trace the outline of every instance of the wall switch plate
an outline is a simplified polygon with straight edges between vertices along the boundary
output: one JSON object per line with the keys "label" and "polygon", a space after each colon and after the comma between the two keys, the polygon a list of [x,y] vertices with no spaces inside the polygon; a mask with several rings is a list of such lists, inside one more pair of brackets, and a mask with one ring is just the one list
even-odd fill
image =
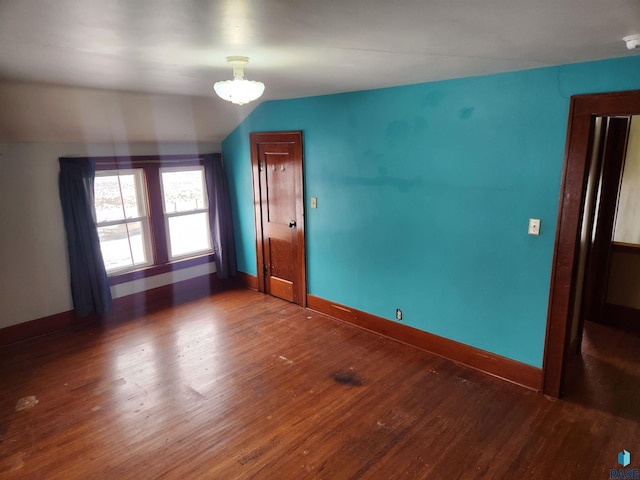
{"label": "wall switch plate", "polygon": [[529,218],[529,222],[528,233],[530,235],[536,235],[536,236],[540,234],[540,219]]}
{"label": "wall switch plate", "polygon": [[311,208],[315,209],[316,207],[317,209],[317,197],[311,197]]}

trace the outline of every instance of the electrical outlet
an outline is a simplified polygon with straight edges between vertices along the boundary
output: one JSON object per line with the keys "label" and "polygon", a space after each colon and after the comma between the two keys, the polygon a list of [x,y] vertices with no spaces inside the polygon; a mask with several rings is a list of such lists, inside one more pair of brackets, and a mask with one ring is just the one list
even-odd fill
{"label": "electrical outlet", "polygon": [[538,219],[530,218],[529,221],[528,234],[531,235],[540,235],[540,219]]}
{"label": "electrical outlet", "polygon": [[402,310],[398,308],[396,310],[396,319],[400,321],[401,321],[403,317]]}

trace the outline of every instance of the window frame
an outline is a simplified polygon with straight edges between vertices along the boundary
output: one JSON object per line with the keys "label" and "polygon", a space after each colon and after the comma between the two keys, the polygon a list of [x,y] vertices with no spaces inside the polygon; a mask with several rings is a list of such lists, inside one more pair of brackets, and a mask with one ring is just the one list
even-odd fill
{"label": "window frame", "polygon": [[[167,250],[169,261],[178,261],[181,259],[201,255],[212,250],[212,245],[211,232],[207,230],[208,249],[198,251],[180,255],[173,255],[171,247],[171,243],[169,223],[170,218],[206,213],[208,214],[209,210],[209,201],[206,189],[206,182],[204,168],[202,165],[198,166],[187,166],[181,165],[179,166],[163,166],[159,168],[159,173],[164,221],[166,234]],[[197,171],[202,172],[202,183],[204,206],[192,210],[176,212],[168,212],[165,203],[165,188],[162,179],[163,172],[192,171]]]}
{"label": "window frame", "polygon": [[99,222],[96,217],[96,224],[97,228],[114,226],[139,222],[143,231],[143,244],[146,260],[143,264],[135,264],[130,267],[122,267],[114,269],[108,272],[108,276],[115,276],[148,267],[153,266],[153,261],[151,237],[151,227],[149,219],[148,202],[148,198],[143,170],[138,168],[133,169],[124,169],[102,170],[96,171],[96,177],[133,175],[136,188],[136,201],[142,208],[145,215],[128,218],[126,216],[122,219],[105,221]]}
{"label": "window frame", "polygon": [[[149,265],[119,273],[115,272],[108,275],[109,285],[114,285],[207,263],[214,262],[214,254],[212,250],[207,252],[192,255],[171,260],[169,256],[168,233],[165,218],[160,169],[172,167],[203,167],[203,155],[153,155],[146,156],[87,157],[95,163],[96,173],[106,170],[123,170],[142,169],[146,193],[146,203],[149,226],[151,264]],[[206,199],[208,212],[209,201],[207,197]],[[205,197],[207,196],[205,182]]]}

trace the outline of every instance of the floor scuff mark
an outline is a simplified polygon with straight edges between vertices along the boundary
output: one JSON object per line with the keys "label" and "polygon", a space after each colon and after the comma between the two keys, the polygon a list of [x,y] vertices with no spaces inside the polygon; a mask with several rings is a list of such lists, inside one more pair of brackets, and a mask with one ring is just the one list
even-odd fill
{"label": "floor scuff mark", "polygon": [[188,385],[184,385],[185,393],[186,396],[189,396],[201,400],[206,399],[206,396],[199,392],[199,391]]}
{"label": "floor scuff mark", "polygon": [[377,423],[377,428],[379,429],[381,428],[385,429],[389,429],[389,427],[387,427],[387,425],[380,420],[378,420]]}
{"label": "floor scuff mark", "polygon": [[457,385],[462,386],[468,386],[472,383],[470,381],[464,378],[458,376],[454,378],[454,379]]}
{"label": "floor scuff mark", "polygon": [[334,372],[333,377],[334,381],[340,384],[347,385],[356,386],[360,386],[363,384],[362,380],[358,374],[350,370],[342,370]]}
{"label": "floor scuff mark", "polygon": [[16,412],[32,408],[33,407],[38,403],[38,399],[34,396],[28,396],[26,397],[20,398],[16,404],[15,409]]}
{"label": "floor scuff mark", "polygon": [[249,454],[244,456],[237,461],[242,465],[244,465],[261,455],[262,452],[259,450],[255,450]]}
{"label": "floor scuff mark", "polygon": [[289,365],[294,365],[294,362],[281,355],[280,354],[279,358],[284,361]]}

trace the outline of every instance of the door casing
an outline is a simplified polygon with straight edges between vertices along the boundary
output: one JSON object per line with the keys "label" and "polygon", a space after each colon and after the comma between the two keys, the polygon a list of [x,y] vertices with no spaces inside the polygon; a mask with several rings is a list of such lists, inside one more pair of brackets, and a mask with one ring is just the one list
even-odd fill
{"label": "door casing", "polygon": [[558,213],[551,280],[543,365],[543,393],[558,398],[562,391],[566,362],[569,352],[569,339],[575,296],[581,220],[584,203],[592,136],[596,116],[624,116],[640,114],[640,91],[635,91],[573,96],[571,101]]}

